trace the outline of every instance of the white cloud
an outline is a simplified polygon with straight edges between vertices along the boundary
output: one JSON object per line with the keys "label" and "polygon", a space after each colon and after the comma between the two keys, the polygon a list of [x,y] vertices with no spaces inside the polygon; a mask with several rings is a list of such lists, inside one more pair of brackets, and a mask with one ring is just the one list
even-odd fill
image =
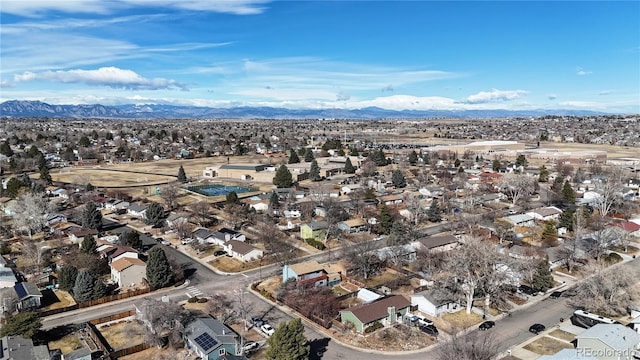
{"label": "white cloud", "polygon": [[463,102],[471,104],[478,104],[503,101],[508,101],[520,98],[529,92],[522,90],[509,90],[505,91],[494,89],[488,92],[484,91],[478,93],[470,96],[466,98]]}
{"label": "white cloud", "polygon": [[3,0],[0,12],[14,14],[29,17],[38,17],[49,11],[56,11],[69,13],[108,14],[118,9],[137,7],[159,7],[199,11],[204,11],[235,14],[240,15],[250,15],[262,13],[268,0],[113,0],[109,1],[101,0]]}
{"label": "white cloud", "polygon": [[143,90],[176,89],[187,90],[186,85],[172,80],[161,78],[145,78],[131,70],[114,67],[104,67],[94,70],[87,70],[79,69],[63,71],[26,72],[20,75],[14,75],[14,82],[20,82],[44,80],[65,83],[82,83],[94,86],[106,86],[118,89]]}
{"label": "white cloud", "polygon": [[380,90],[383,92],[393,92],[394,90],[393,86],[390,84],[385,86]]}
{"label": "white cloud", "polygon": [[348,101],[351,97],[349,94],[343,91],[341,91],[336,94],[336,101]]}
{"label": "white cloud", "polygon": [[579,76],[584,76],[592,74],[592,72],[591,71],[587,71],[585,70],[581,67],[577,67],[576,74]]}

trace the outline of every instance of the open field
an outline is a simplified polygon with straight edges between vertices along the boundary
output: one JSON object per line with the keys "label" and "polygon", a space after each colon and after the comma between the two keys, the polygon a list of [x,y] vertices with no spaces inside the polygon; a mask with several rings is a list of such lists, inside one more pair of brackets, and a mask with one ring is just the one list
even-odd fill
{"label": "open field", "polygon": [[147,171],[137,169],[136,165],[130,164],[127,171],[141,171],[139,172],[131,172],[115,171],[107,169],[91,168],[82,167],[80,168],[69,168],[51,171],[51,176],[54,181],[69,183],[82,184],[90,183],[95,186],[100,187],[130,187],[147,186],[165,184],[176,180],[175,176],[156,175],[149,173],[139,173]]}
{"label": "open field", "polygon": [[524,349],[528,350],[541,355],[553,355],[561,350],[566,348],[570,349],[574,347],[571,343],[559,341],[545,336],[538,339],[524,346]]}
{"label": "open field", "polygon": [[442,329],[448,332],[451,330],[459,330],[467,328],[473,326],[482,322],[482,317],[474,312],[468,315],[463,307],[462,309],[453,313],[446,313],[436,319],[435,323],[437,327]]}
{"label": "open field", "polygon": [[144,332],[142,326],[135,322],[130,320],[128,321],[121,321],[117,323],[105,325],[98,328],[100,332],[114,350],[137,345],[143,342]]}

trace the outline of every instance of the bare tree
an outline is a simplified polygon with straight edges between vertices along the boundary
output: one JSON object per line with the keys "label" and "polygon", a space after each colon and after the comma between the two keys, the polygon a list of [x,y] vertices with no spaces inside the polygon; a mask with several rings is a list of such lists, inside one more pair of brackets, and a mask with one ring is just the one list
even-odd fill
{"label": "bare tree", "polygon": [[436,352],[436,358],[439,360],[490,360],[495,358],[498,353],[499,345],[498,341],[493,333],[481,334],[476,331],[463,335],[458,335],[457,330],[452,336],[450,340],[443,343],[439,346]]}
{"label": "bare tree", "polygon": [[165,202],[169,210],[174,209],[177,205],[177,201],[179,192],[179,188],[174,184],[169,184],[161,189],[161,197]]}
{"label": "bare tree", "polygon": [[525,174],[507,174],[498,182],[498,186],[505,195],[511,200],[514,205],[518,203],[521,199],[530,193],[533,189],[534,184],[535,180],[534,178]]}
{"label": "bare tree", "polygon": [[600,271],[600,267],[592,270],[597,274],[581,282],[576,288],[576,295],[571,299],[572,304],[578,307],[584,307],[587,311],[606,316],[619,316],[627,313],[628,308],[640,299],[640,294],[636,287],[635,287],[637,280],[634,276],[627,272],[616,271],[615,269]]}
{"label": "bare tree", "polygon": [[207,202],[203,201],[199,201],[190,205],[189,207],[193,214],[199,226],[203,226],[207,224],[210,220],[209,212],[211,205]]}
{"label": "bare tree", "polygon": [[427,212],[425,207],[422,201],[418,196],[414,195],[409,195],[405,197],[404,203],[406,207],[411,213],[411,221],[414,226],[418,226],[426,217]]}
{"label": "bare tree", "polygon": [[241,287],[241,288],[234,290],[235,303],[235,310],[238,314],[242,320],[244,325],[244,330],[247,331],[249,327],[249,323],[248,320],[249,314],[253,309],[253,303],[250,302],[247,296],[248,292],[246,290],[246,286]]}
{"label": "bare tree", "polygon": [[174,348],[178,345],[175,341],[180,339],[184,333],[186,325],[193,320],[193,316],[189,311],[184,309],[181,305],[173,302],[166,302],[148,299],[140,305],[141,315],[141,319],[146,325],[148,339],[158,346],[162,346],[162,337],[168,336],[171,344]]}
{"label": "bare tree", "polygon": [[462,245],[455,251],[448,253],[445,262],[445,269],[440,280],[446,288],[461,292],[465,298],[467,315],[471,313],[472,304],[477,292],[482,289],[485,294],[485,305],[488,306],[492,294],[499,290],[501,284],[506,283],[509,276],[509,259],[500,253],[495,245],[477,238],[466,238]]}
{"label": "bare tree", "polygon": [[226,293],[219,292],[212,295],[210,300],[207,303],[207,308],[208,312],[223,323],[227,324],[234,321],[237,318],[238,314],[234,307],[235,302],[233,298],[227,295]]}
{"label": "bare tree", "polygon": [[267,222],[262,222],[257,227],[258,229],[257,240],[265,245],[265,248],[270,256],[280,265],[284,265],[289,263],[296,257],[295,248],[287,242],[287,236],[279,230],[275,224]]}
{"label": "bare tree", "polygon": [[374,242],[364,239],[356,239],[354,238],[349,241],[348,240],[344,250],[344,254],[346,258],[350,263],[354,269],[362,275],[364,279],[367,279],[381,267],[381,261],[372,253],[376,248]]}
{"label": "bare tree", "polygon": [[190,237],[192,232],[194,228],[194,226],[185,219],[180,219],[175,221],[174,221],[171,226],[181,240]]}
{"label": "bare tree", "polygon": [[613,168],[611,172],[606,179],[595,183],[595,191],[600,195],[595,198],[594,208],[598,210],[598,214],[602,217],[605,217],[611,210],[614,205],[621,197],[621,192],[623,187],[622,182],[623,171],[619,168]]}
{"label": "bare tree", "polygon": [[35,194],[28,192],[20,196],[15,203],[12,204],[11,207],[14,213],[13,218],[15,228],[22,230],[27,231],[31,240],[34,232],[36,233],[42,230],[46,224],[46,220],[45,215],[51,210],[51,205],[46,197],[42,194]]}

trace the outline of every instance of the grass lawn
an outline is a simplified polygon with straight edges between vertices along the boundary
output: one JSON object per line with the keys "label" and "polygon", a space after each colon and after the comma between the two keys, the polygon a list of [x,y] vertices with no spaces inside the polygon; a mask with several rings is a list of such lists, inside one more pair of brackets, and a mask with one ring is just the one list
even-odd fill
{"label": "grass lawn", "polygon": [[337,296],[339,296],[344,295],[349,293],[350,292],[338,285],[332,288],[332,293]]}
{"label": "grass lawn", "polygon": [[388,270],[387,270],[382,273],[382,274],[369,278],[366,282],[367,286],[372,287],[374,287],[378,285],[383,284],[398,278],[399,276],[396,272],[392,272]]}
{"label": "grass lawn", "polygon": [[448,324],[450,329],[457,329],[459,330],[467,328],[480,323],[483,321],[481,316],[475,313],[467,314],[464,308],[454,313],[448,313],[441,315],[440,319]]}
{"label": "grass lawn", "polygon": [[259,261],[255,261],[246,263],[243,262],[228,256],[223,255],[209,262],[209,264],[215,267],[219,270],[225,272],[233,273],[251,269],[259,267]]}
{"label": "grass lawn", "polygon": [[114,350],[134,346],[143,342],[144,335],[144,331],[140,325],[133,321],[122,321],[117,323],[100,327],[99,330],[103,336]]}
{"label": "grass lawn", "polygon": [[45,310],[63,308],[72,305],[76,303],[72,296],[67,292],[63,290],[56,290],[54,291],[50,290],[42,290],[43,297],[42,300],[43,307],[40,309]]}
{"label": "grass lawn", "polygon": [[48,343],[49,350],[59,349],[63,354],[67,354],[82,347],[82,344],[77,335],[75,333],[65,336],[60,339],[52,341]]}
{"label": "grass lawn", "polygon": [[553,339],[545,336],[538,339],[524,346],[524,349],[528,350],[541,355],[552,355],[556,353],[565,348],[572,349],[573,345],[569,343]]}
{"label": "grass lawn", "polygon": [[570,342],[574,340],[576,336],[572,333],[563,330],[557,329],[556,329],[549,333],[549,335],[559,339],[565,340]]}
{"label": "grass lawn", "polygon": [[624,251],[624,247],[623,246],[615,245],[617,246],[613,246],[609,247],[609,250],[623,254],[631,255],[637,253],[640,249],[634,246],[631,246],[631,245],[627,247],[627,252]]}

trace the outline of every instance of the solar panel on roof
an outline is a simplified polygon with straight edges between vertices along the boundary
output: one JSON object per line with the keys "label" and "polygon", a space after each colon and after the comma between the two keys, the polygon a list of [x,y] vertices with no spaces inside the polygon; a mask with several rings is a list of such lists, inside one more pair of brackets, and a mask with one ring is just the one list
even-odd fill
{"label": "solar panel on roof", "polygon": [[207,333],[203,333],[194,339],[195,342],[205,351],[207,351],[215,346],[218,342],[214,339]]}
{"label": "solar panel on roof", "polygon": [[27,294],[27,292],[23,284],[21,283],[20,283],[15,286],[15,290],[17,294],[19,299],[20,299],[24,298]]}

